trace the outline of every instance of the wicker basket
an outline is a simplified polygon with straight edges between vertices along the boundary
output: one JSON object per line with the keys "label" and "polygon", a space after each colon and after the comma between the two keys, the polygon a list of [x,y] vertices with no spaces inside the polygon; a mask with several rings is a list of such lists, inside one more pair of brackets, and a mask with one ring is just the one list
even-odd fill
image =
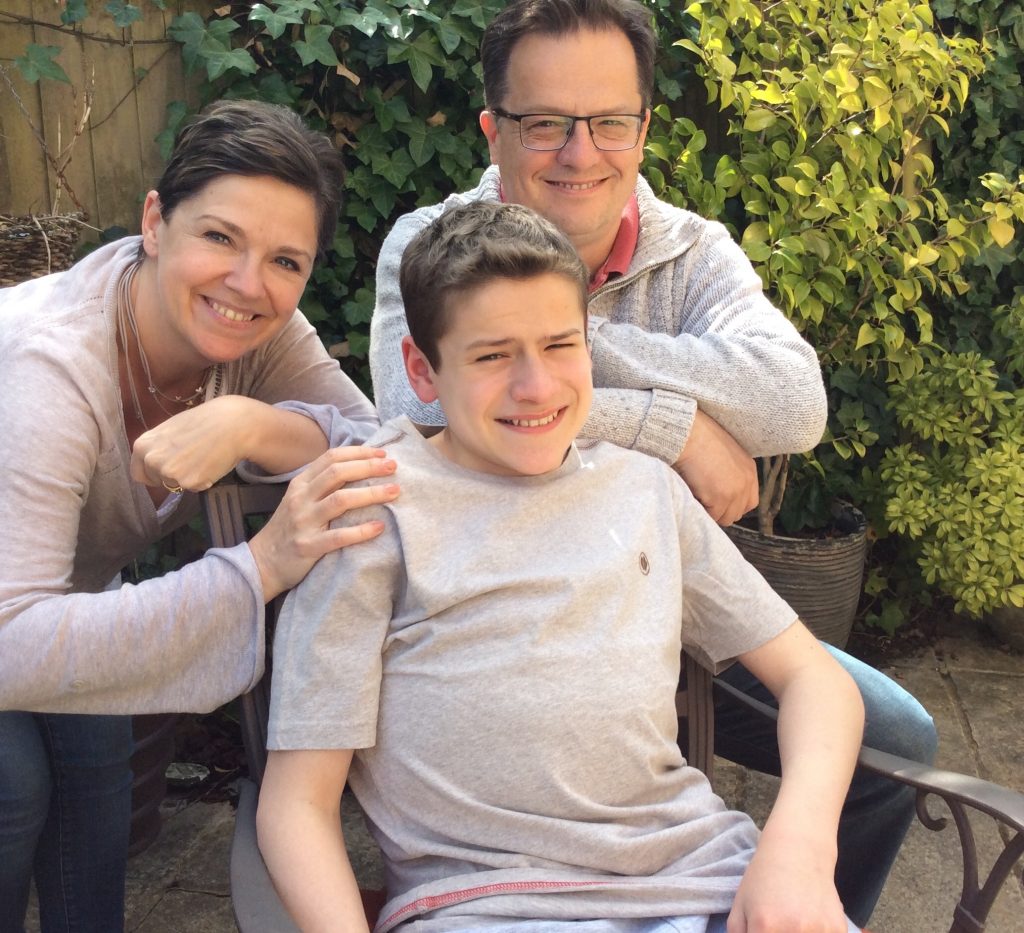
{"label": "wicker basket", "polygon": [[27,280],[70,268],[82,225],[80,213],[46,216],[13,216],[0,214],[0,287],[10,286]]}

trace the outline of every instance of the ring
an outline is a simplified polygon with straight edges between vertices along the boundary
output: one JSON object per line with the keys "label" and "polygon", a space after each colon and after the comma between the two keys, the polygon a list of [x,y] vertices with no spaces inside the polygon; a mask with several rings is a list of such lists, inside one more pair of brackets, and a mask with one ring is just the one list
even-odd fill
{"label": "ring", "polygon": [[169,492],[173,494],[178,494],[183,492],[183,487],[179,485],[171,485],[166,481],[162,481],[163,487]]}

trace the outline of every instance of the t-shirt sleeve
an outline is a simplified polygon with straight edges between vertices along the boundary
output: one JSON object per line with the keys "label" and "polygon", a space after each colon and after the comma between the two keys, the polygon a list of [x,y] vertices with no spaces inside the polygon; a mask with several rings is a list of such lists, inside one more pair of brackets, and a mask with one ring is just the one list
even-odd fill
{"label": "t-shirt sleeve", "polygon": [[672,491],[679,533],[683,587],[682,643],[684,649],[715,674],[727,667],[740,655],[763,645],[789,627],[797,618],[797,614],[770,586],[756,569],[745,559],[722,529],[715,523],[681,480],[673,476]]}
{"label": "t-shirt sleeve", "polygon": [[375,744],[382,666],[382,652],[404,573],[393,514],[381,506],[346,513],[344,524],[356,524],[377,518],[385,521],[385,532],[373,540],[324,555],[299,585],[286,596],[275,633],[268,746],[270,750],[365,748]]}

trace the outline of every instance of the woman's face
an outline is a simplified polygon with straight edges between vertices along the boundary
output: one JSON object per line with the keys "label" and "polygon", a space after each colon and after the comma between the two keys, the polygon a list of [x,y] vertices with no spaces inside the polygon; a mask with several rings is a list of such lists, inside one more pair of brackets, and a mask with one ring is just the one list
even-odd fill
{"label": "woman's face", "polygon": [[168,220],[163,217],[155,190],[146,197],[142,222],[143,242],[150,273],[141,277],[136,313],[147,318],[146,331],[154,335],[156,353],[162,346],[173,355],[196,356],[200,365],[235,360],[277,335],[292,317],[311,271],[317,248],[317,216],[313,196],[274,177],[227,175],[206,184],[197,194],[179,203]]}

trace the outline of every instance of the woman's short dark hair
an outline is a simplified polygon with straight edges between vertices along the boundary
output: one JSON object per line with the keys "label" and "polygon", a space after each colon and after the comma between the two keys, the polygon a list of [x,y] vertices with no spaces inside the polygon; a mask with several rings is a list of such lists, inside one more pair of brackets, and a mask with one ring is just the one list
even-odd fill
{"label": "woman's short dark hair", "polygon": [[343,170],[341,155],[326,136],[309,128],[298,114],[283,106],[256,101],[224,100],[209,105],[178,133],[170,160],[157,186],[162,216],[168,220],[178,204],[198,194],[208,183],[226,175],[269,176],[291,185],[309,194],[316,205],[318,254],[322,256],[332,245],[340,207]]}
{"label": "woman's short dark hair", "polygon": [[560,36],[587,30],[619,30],[625,34],[633,49],[637,67],[639,90],[645,108],[650,108],[653,96],[656,43],[650,12],[636,0],[513,0],[489,24],[482,39],[481,52],[485,100],[488,107],[501,106],[508,92],[507,75],[510,57],[516,43],[528,35]]}
{"label": "woman's short dark hair", "polygon": [[[437,372],[440,367],[438,343],[450,328],[452,304],[460,295],[498,279],[523,279],[549,274],[564,276],[579,288],[581,314],[586,318],[589,273],[569,239],[553,225],[525,206],[488,201],[476,201],[446,211],[413,238],[402,256],[399,283],[410,333],[414,342]],[[530,308],[524,307],[523,314],[530,314]]]}

